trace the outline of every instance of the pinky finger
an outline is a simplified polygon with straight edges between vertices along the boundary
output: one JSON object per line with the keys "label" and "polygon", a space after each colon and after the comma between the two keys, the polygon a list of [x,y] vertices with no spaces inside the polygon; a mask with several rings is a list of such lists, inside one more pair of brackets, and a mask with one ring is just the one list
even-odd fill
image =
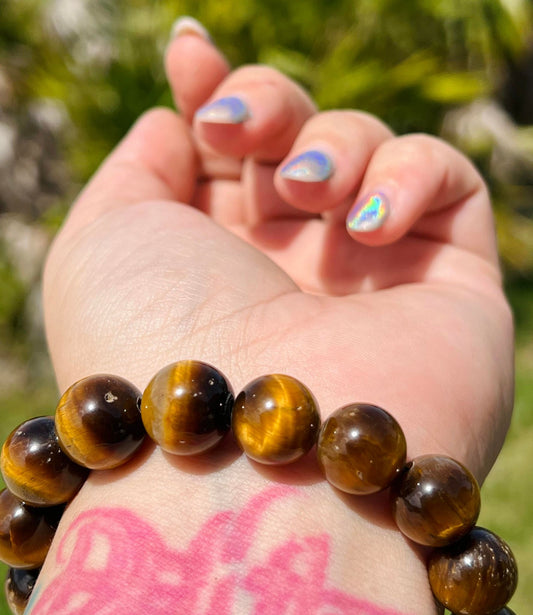
{"label": "pinky finger", "polygon": [[377,246],[391,244],[407,234],[413,235],[436,242],[453,245],[470,251],[493,263],[498,262],[494,224],[487,188],[479,173],[468,159],[448,144],[434,137],[423,135],[409,135],[384,142],[375,152],[367,168],[357,200],[350,209],[346,219],[347,231],[360,243]]}

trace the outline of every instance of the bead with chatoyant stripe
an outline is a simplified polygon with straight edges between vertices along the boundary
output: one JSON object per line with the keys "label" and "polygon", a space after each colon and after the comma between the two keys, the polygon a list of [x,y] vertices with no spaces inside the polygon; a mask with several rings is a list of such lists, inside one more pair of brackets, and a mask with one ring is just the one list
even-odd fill
{"label": "bead with chatoyant stripe", "polygon": [[480,511],[480,491],[476,480],[466,467],[459,462],[443,455],[422,455],[410,461],[392,487],[392,509],[394,518],[398,527],[408,538],[422,545],[438,547],[447,545],[461,538],[474,526]]}
{"label": "bead with chatoyant stripe", "polygon": [[306,454],[315,443],[320,425],[320,420],[317,403],[309,390],[298,379],[282,374],[273,374],[260,377],[249,383],[236,397],[232,418],[233,433],[239,445],[249,457],[261,463],[274,465],[291,463]]}
{"label": "bead with chatoyant stripe", "polygon": [[23,615],[27,606],[40,571],[40,568],[30,570],[10,568],[7,575],[5,583],[5,593],[8,605],[14,615]]}
{"label": "bead with chatoyant stripe", "polygon": [[55,415],[55,424],[60,444],[64,452],[77,463],[91,469],[111,469],[123,464],[133,456],[142,443],[146,435],[140,411],[141,392],[131,383],[120,377],[102,374],[87,377],[80,380],[67,389],[59,401]]}
{"label": "bead with chatoyant stripe", "polygon": [[75,463],[61,450],[55,429],[53,416],[33,418],[23,423],[10,434],[3,446],[0,458],[0,468],[7,487],[18,498],[33,506],[52,506],[70,501],[82,486],[88,474],[88,470]]}
{"label": "bead with chatoyant stripe", "polygon": [[458,542],[445,548],[436,550],[431,555],[428,564],[429,581],[434,595],[440,603],[454,613],[465,615],[492,615],[508,603],[516,589],[518,577],[516,561],[507,543],[495,534],[481,527],[476,527],[471,532]]}
{"label": "bead with chatoyant stripe", "polygon": [[37,508],[29,506],[11,494],[8,490],[4,489],[0,494],[0,560],[12,567],[23,568],[35,568],[42,565],[47,554],[63,511],[63,505],[50,508]]}
{"label": "bead with chatoyant stripe", "polygon": [[317,455],[320,466],[328,481],[337,488],[348,493],[362,495],[374,493],[387,488],[396,477],[404,465],[406,457],[406,440],[400,425],[390,414],[378,406],[362,403],[353,403],[338,409],[327,418],[320,431],[317,447]]}
{"label": "bead with chatoyant stripe", "polygon": [[234,398],[232,388],[222,373],[210,365],[196,360],[184,360],[167,366],[158,372],[149,383],[142,397],[141,408],[143,422],[148,434],[163,450],[176,455],[189,455],[204,452],[215,446],[229,430],[231,412]]}

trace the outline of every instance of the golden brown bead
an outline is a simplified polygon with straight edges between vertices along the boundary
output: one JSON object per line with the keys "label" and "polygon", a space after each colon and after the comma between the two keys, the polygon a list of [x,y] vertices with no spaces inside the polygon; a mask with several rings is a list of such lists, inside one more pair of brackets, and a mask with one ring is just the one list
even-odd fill
{"label": "golden brown bead", "polygon": [[328,481],[337,488],[351,494],[370,494],[387,488],[398,474],[405,462],[406,454],[406,440],[400,426],[392,416],[381,408],[369,404],[357,403],[342,407],[329,416],[320,430],[317,447],[318,461]]}
{"label": "golden brown bead", "polygon": [[420,544],[430,546],[443,546],[451,543],[462,537],[474,526],[480,511],[480,492],[476,479],[463,465],[447,456],[439,455],[425,455],[416,458],[409,463],[393,486],[392,499],[393,516],[399,528],[408,538]]}
{"label": "golden brown bead", "polygon": [[232,417],[233,433],[239,445],[248,456],[256,461],[266,464],[286,464],[295,461],[307,453],[315,443],[320,425],[320,420],[316,402],[310,391],[300,382],[294,378],[280,374],[274,374],[257,378],[247,385],[236,398]]}
{"label": "golden brown bead", "polygon": [[234,397],[231,387],[221,372],[209,365],[199,361],[185,360],[169,365],[158,372],[150,382],[143,395],[141,405],[142,419],[149,436],[167,452],[179,455],[189,455],[203,452],[215,446],[229,430],[231,411]]}
{"label": "golden brown bead", "polygon": [[30,507],[11,494],[8,490],[4,489],[0,494],[0,560],[12,567],[21,568],[35,568],[41,566],[47,554],[64,507],[42,508]]}
{"label": "golden brown bead", "polygon": [[428,564],[429,579],[432,590],[437,600],[456,615],[491,615],[505,606],[512,596],[516,588],[518,578],[516,562],[509,546],[500,538],[486,529],[476,527],[471,532],[458,542],[445,548],[436,550],[430,557]]}
{"label": "golden brown bead", "polygon": [[18,498],[33,506],[53,506],[70,501],[83,484],[88,474],[88,470],[76,464],[61,450],[55,429],[53,417],[38,417],[24,422],[11,433],[2,448],[0,460],[1,471],[7,487]]}
{"label": "golden brown bead", "polygon": [[8,571],[5,584],[5,593],[8,605],[14,615],[23,615],[30,598],[38,576],[41,569],[27,570],[12,568]]}
{"label": "golden brown bead", "polygon": [[140,410],[141,392],[127,380],[112,375],[96,375],[82,379],[71,386],[62,396],[56,409],[55,418],[55,426],[62,450],[77,463],[91,469],[111,469],[123,464],[133,456],[143,441],[146,434],[142,421]]}

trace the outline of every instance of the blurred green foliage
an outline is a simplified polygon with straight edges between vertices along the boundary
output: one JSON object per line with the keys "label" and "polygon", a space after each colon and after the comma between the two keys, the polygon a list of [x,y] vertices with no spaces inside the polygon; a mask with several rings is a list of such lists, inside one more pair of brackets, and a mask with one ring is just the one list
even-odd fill
{"label": "blurred green foliage", "polygon": [[[533,394],[532,291],[529,282],[533,273],[533,126],[518,126],[502,111],[502,126],[476,124],[482,114],[476,112],[475,102],[505,100],[504,90],[514,68],[526,62],[533,46],[533,6],[526,0],[320,0],[304,3],[275,0],[154,0],[2,0],[0,7],[0,70],[9,84],[8,95],[0,98],[0,122],[7,116],[22,123],[25,113],[38,101],[53,101],[65,121],[56,134],[68,169],[68,182],[36,223],[53,230],[59,225],[70,200],[142,111],[154,105],[172,105],[161,59],[174,18],[189,13],[204,23],[233,65],[254,62],[268,63],[298,80],[313,96],[321,108],[354,107],[376,114],[397,132],[420,131],[445,135],[472,157],[484,175],[494,195],[501,249],[507,272],[510,299],[516,311],[519,338],[517,412],[509,438],[494,475],[486,485],[485,519],[517,546],[524,583],[519,587],[514,609],[524,614],[533,602],[531,591],[533,576],[533,498],[520,480],[510,480],[510,475],[530,476],[527,449],[533,439]],[[19,277],[0,243],[0,352],[19,353],[30,340],[20,316],[30,289]],[[5,419],[13,426],[20,416],[35,415],[34,402],[43,413],[53,397],[53,383],[33,384],[29,373],[25,392],[12,391],[0,397],[2,405],[13,408],[18,416]],[[514,96],[528,93],[517,83]]]}
{"label": "blurred green foliage", "polygon": [[20,316],[24,304],[25,296],[25,290],[23,285],[17,277],[15,272],[2,252],[2,246],[0,243],[0,343],[12,346],[15,342],[19,328]]}
{"label": "blurred green foliage", "polygon": [[[376,114],[400,133],[417,130],[439,135],[445,114],[452,108],[497,95],[504,83],[509,65],[520,61],[530,45],[531,5],[527,1],[473,0],[331,0],[304,4],[267,0],[242,0],[238,3],[227,0],[131,2],[124,0],[72,1],[4,0],[0,25],[0,56],[15,86],[14,103],[20,108],[29,102],[45,98],[61,102],[69,117],[69,128],[62,137],[73,185],[80,186],[143,110],[157,104],[171,105],[161,59],[173,19],[182,14],[191,14],[204,23],[234,65],[252,62],[267,62],[295,78],[311,92],[321,108],[354,107]],[[459,145],[476,160],[491,186],[501,220],[502,250],[505,260],[520,269],[533,270],[533,258],[526,246],[533,230],[530,219],[523,220],[523,204],[531,215],[530,194],[519,187],[511,193],[505,181],[491,176],[490,167],[495,144],[489,137],[480,147],[479,141],[461,139]],[[533,134],[521,132],[522,145],[533,157]],[[515,239],[518,230],[526,227],[528,236]],[[533,182],[530,160],[525,184]]]}
{"label": "blurred green foliage", "polygon": [[90,174],[100,159],[127,129],[142,110],[157,103],[170,103],[162,67],[161,57],[173,19],[180,14],[192,14],[205,24],[234,65],[258,61],[273,65],[299,80],[313,95],[321,107],[355,107],[375,113],[400,133],[415,130],[437,134],[446,108],[495,92],[507,57],[521,54],[529,34],[523,17],[512,14],[497,0],[400,1],[396,0],[334,0],[302,4],[268,0],[243,0],[237,4],[228,0],[132,2],[121,0],[71,4],[86,6],[69,20],[56,14],[68,11],[69,3],[22,0],[6,0],[0,25],[0,39],[3,53],[19,46],[16,86],[19,100],[48,97],[63,101],[75,127],[76,138],[71,145],[76,169],[83,181]]}

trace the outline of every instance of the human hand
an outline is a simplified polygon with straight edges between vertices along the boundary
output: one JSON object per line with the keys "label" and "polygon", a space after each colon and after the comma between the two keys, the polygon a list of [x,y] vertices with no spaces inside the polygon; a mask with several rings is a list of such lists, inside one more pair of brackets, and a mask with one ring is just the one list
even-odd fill
{"label": "human hand", "polygon": [[[167,110],[154,110],[141,119],[78,200],[48,259],[45,283],[45,306],[50,347],[61,388],[96,370],[122,371],[142,386],[159,367],[176,358],[198,357],[219,365],[238,385],[265,371],[286,371],[313,385],[324,412],[358,398],[382,404],[398,415],[414,453],[437,449],[463,459],[482,479],[499,449],[511,408],[511,328],[509,311],[502,293],[488,191],[470,162],[444,143],[421,134],[394,138],[387,128],[368,115],[347,110],[317,114],[312,103],[299,87],[268,67],[246,67],[231,73],[217,49],[197,36],[183,36],[174,41],[167,52],[168,77],[184,117],[190,121],[201,104],[225,96],[241,96],[247,103],[252,117],[239,125],[188,123]],[[335,170],[329,181],[306,183],[281,178],[280,167],[294,156],[311,149],[323,150],[332,158]],[[353,203],[374,192],[385,192],[390,203],[390,217],[375,232],[346,232],[345,218]]]}
{"label": "human hand", "polygon": [[[231,73],[217,48],[198,36],[183,35],[171,42],[166,59],[168,78],[183,116],[159,108],[142,117],[80,196],[56,240],[46,265],[44,306],[50,350],[61,389],[89,373],[108,372],[125,376],[142,388],[159,368],[180,358],[197,358],[219,367],[237,389],[259,374],[285,372],[305,382],[317,397],[324,417],[340,405],[363,400],[387,408],[398,420],[406,434],[409,456],[440,451],[464,462],[481,480],[492,465],[505,435],[512,404],[512,323],[502,291],[488,191],[472,165],[456,151],[434,138],[418,135],[395,138],[377,119],[355,111],[318,112],[300,87],[268,67],[244,67]],[[114,477],[90,479],[69,510],[70,519],[101,500],[123,502],[151,517],[132,493],[153,476],[164,475],[166,487],[154,487],[163,511],[175,497],[167,485],[199,482],[170,469],[167,458],[154,453],[133,473],[117,470]],[[410,565],[411,591],[400,592],[390,581],[390,566],[378,562],[383,540],[392,542],[391,553],[408,561],[410,548],[382,533],[368,543],[358,543],[363,557],[374,552],[376,592],[357,571],[356,593],[378,602],[427,614],[430,597],[415,556]],[[298,154],[319,149],[333,161],[334,173],[325,181],[304,183],[282,177],[280,169]],[[245,102],[251,116],[241,123],[226,125],[192,119],[203,103],[234,95]],[[374,194],[386,195],[390,210],[380,227],[364,232],[345,229],[351,207]],[[257,489],[240,461],[225,469],[224,484],[238,484],[243,500]],[[336,537],[349,543],[334,501],[319,506],[338,521]],[[343,571],[344,584],[353,587],[353,574]],[[156,522],[172,535],[170,520]],[[206,481],[206,493],[221,488]],[[317,497],[333,500],[321,487]]]}

